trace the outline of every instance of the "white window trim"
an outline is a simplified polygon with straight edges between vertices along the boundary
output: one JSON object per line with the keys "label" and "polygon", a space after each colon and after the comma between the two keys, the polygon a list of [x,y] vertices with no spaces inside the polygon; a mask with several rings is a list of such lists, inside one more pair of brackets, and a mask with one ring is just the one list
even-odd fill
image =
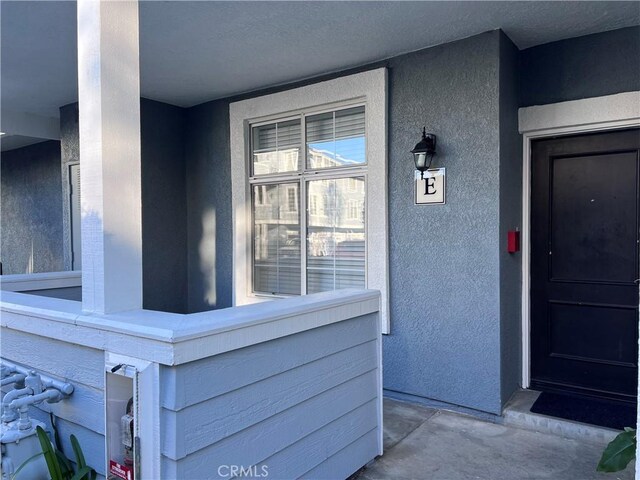
{"label": "white window trim", "polygon": [[601,131],[640,126],[640,92],[636,91],[604,96],[522,108],[519,109],[519,131],[523,136],[523,143],[522,252],[522,295],[521,299],[522,333],[522,388],[528,388],[530,383],[530,256],[530,206],[531,184],[530,172],[531,166],[531,143],[533,139],[563,135]]}
{"label": "white window trim", "polygon": [[388,227],[387,208],[387,68],[381,68],[285,91],[230,103],[230,133],[233,225],[233,257],[234,261],[233,278],[233,306],[268,301],[272,298],[256,296],[251,291],[251,220],[250,195],[248,179],[249,165],[249,128],[251,123],[276,117],[286,118],[287,114],[294,111],[317,108],[326,105],[348,102],[364,102],[366,110],[366,149],[368,184],[367,189],[376,195],[367,195],[367,288],[381,291],[381,303],[380,308],[383,333],[390,333],[389,303]]}

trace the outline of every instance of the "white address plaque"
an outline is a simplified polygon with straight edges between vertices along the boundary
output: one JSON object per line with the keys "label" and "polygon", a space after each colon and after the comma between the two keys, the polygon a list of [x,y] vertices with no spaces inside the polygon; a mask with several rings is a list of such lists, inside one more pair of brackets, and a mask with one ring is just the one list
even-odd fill
{"label": "white address plaque", "polygon": [[445,204],[446,196],[446,179],[445,168],[428,169],[424,174],[424,179],[422,179],[419,171],[415,171],[415,204]]}

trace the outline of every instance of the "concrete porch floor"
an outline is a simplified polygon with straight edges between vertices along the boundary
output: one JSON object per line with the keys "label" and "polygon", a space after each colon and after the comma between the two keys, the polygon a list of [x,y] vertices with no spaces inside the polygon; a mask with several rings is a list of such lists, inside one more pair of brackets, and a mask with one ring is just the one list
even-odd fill
{"label": "concrete porch floor", "polygon": [[472,479],[491,480],[542,479],[575,480],[608,479],[630,480],[634,478],[634,464],[630,465],[625,471],[613,474],[596,473],[595,469],[607,441],[592,438],[585,440],[571,439],[550,433],[545,433],[493,423],[457,413],[429,408],[385,398],[384,403],[384,440],[385,454],[353,477],[359,480],[399,479],[434,480],[461,480]]}

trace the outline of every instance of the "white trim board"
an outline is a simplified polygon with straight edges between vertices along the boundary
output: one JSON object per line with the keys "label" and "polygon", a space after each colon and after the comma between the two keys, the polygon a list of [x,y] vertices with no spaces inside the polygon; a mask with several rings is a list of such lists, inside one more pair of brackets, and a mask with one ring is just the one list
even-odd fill
{"label": "white trim board", "polygon": [[380,296],[378,291],[354,289],[341,290],[287,298],[280,301],[234,307],[185,315],[147,310],[135,310],[111,314],[83,314],[80,302],[5,291],[0,295],[0,326],[44,337],[82,345],[128,356],[133,351],[142,360],[168,365],[177,365],[338,322],[372,313],[379,312]]}
{"label": "white trim board", "polygon": [[248,186],[248,131],[250,122],[255,122],[276,116],[285,117],[288,112],[313,109],[326,105],[349,102],[360,102],[366,104],[366,150],[368,166],[368,180],[367,191],[376,193],[367,196],[367,288],[379,290],[381,294],[382,333],[390,332],[389,308],[388,222],[387,213],[387,69],[381,68],[281,92],[236,102],[230,104],[230,131],[233,220],[233,254],[234,262],[233,285],[233,305],[240,305],[266,301],[272,298],[253,295],[250,290],[251,266],[248,260],[251,256],[251,218],[249,205],[250,197]]}
{"label": "white trim board", "polygon": [[17,292],[74,287],[81,286],[81,271],[63,271],[61,272],[50,272],[27,274],[18,274],[4,275],[0,276],[0,290],[6,291]]}
{"label": "white trim board", "polygon": [[519,108],[519,131],[523,136],[522,255],[522,388],[528,388],[530,384],[530,211],[531,180],[530,176],[531,164],[531,140],[538,138],[583,133],[640,126],[640,92],[628,92],[618,94],[523,108]]}

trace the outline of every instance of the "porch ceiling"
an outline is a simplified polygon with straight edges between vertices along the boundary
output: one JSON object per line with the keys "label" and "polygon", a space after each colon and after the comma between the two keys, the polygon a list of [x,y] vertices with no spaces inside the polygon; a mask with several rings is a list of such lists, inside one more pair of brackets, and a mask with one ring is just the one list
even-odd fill
{"label": "porch ceiling", "polygon": [[[140,9],[141,33],[141,91],[145,97],[185,107],[222,97],[297,80],[372,62],[429,46],[447,42],[501,27],[521,49],[561,39],[640,24],[640,9],[636,2],[282,2],[176,2],[142,1]],[[3,126],[9,122],[12,112],[27,112],[47,117],[58,116],[58,107],[77,100],[76,43],[76,11],[74,2],[15,2],[1,1],[1,94]]]}

